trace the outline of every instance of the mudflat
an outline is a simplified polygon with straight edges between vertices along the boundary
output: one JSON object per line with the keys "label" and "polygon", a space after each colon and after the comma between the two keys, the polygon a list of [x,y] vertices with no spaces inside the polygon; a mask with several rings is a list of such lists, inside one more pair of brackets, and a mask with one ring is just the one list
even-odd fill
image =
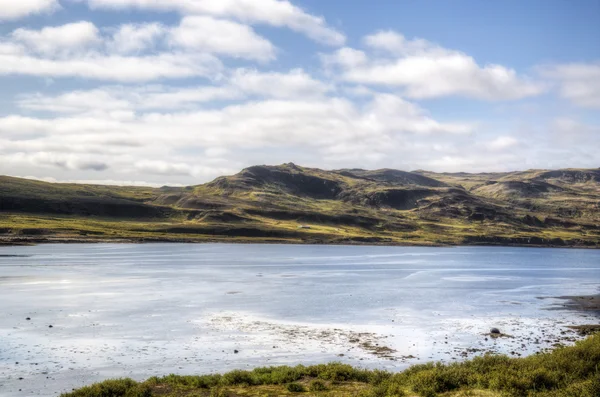
{"label": "mudflat", "polygon": [[596,295],[582,296],[562,296],[557,298],[566,301],[562,305],[564,308],[569,309],[585,311],[589,311],[600,312],[600,294]]}

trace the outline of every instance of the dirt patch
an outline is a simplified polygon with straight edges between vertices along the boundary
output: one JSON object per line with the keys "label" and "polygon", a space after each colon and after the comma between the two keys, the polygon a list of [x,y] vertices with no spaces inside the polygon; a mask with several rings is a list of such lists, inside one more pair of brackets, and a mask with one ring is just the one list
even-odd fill
{"label": "dirt patch", "polygon": [[500,333],[485,333],[484,336],[489,337],[494,339],[505,338],[514,338],[514,336],[508,334]]}
{"label": "dirt patch", "polygon": [[388,337],[369,332],[357,332],[352,330],[304,325],[285,324],[256,320],[249,320],[233,315],[213,317],[209,322],[212,328],[219,329],[232,329],[248,333],[254,333],[266,336],[275,344],[285,343],[298,344],[309,341],[315,341],[329,348],[343,348],[347,351],[357,348],[368,354],[384,359],[395,360],[405,358],[396,355],[396,350],[384,344],[384,340]]}
{"label": "dirt patch", "polygon": [[571,310],[589,311],[596,312],[600,315],[600,293],[599,295],[585,296],[568,296],[556,297],[559,299],[566,301],[558,307]]}
{"label": "dirt patch", "polygon": [[577,331],[578,334],[582,336],[587,336],[596,333],[600,332],[600,325],[581,325],[577,326],[568,326],[567,328]]}

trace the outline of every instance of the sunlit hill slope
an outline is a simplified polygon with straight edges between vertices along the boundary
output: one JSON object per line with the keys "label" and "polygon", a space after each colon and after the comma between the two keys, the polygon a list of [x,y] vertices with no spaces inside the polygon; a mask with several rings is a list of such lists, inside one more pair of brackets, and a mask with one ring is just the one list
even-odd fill
{"label": "sunlit hill slope", "polygon": [[424,171],[407,172],[389,169],[376,170],[348,169],[330,171],[301,167],[290,163],[277,166],[256,166],[245,169],[236,175],[220,177],[206,184],[181,188],[177,187],[150,188],[48,183],[9,177],[0,177],[0,241],[6,244],[35,242],[136,241],[220,241],[243,242],[415,244],[422,245],[469,244],[600,247],[600,169],[531,170],[520,172],[471,174],[463,173],[435,173]]}

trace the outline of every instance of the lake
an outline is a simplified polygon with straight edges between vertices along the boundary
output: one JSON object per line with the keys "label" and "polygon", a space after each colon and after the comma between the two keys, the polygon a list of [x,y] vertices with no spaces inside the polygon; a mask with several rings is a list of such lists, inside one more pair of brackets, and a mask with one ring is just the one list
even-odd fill
{"label": "lake", "polygon": [[[410,365],[434,360],[455,361],[490,351],[515,355],[531,354],[555,344],[568,325],[596,322],[589,313],[550,309],[558,304],[557,296],[598,294],[600,286],[600,250],[481,247],[454,247],[450,248],[284,245],[177,244],[81,244],[0,247],[0,396],[50,396],[111,377],[130,377],[141,380],[154,375],[208,373],[270,365],[339,361],[365,367],[401,370]],[[486,335],[492,326],[513,337],[493,339]]]}

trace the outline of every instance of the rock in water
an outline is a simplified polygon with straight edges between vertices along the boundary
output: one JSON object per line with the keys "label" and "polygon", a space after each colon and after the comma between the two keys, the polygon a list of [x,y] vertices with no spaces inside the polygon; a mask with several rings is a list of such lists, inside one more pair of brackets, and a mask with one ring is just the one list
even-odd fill
{"label": "rock in water", "polygon": [[501,334],[500,330],[497,328],[491,328],[490,333],[493,334]]}

